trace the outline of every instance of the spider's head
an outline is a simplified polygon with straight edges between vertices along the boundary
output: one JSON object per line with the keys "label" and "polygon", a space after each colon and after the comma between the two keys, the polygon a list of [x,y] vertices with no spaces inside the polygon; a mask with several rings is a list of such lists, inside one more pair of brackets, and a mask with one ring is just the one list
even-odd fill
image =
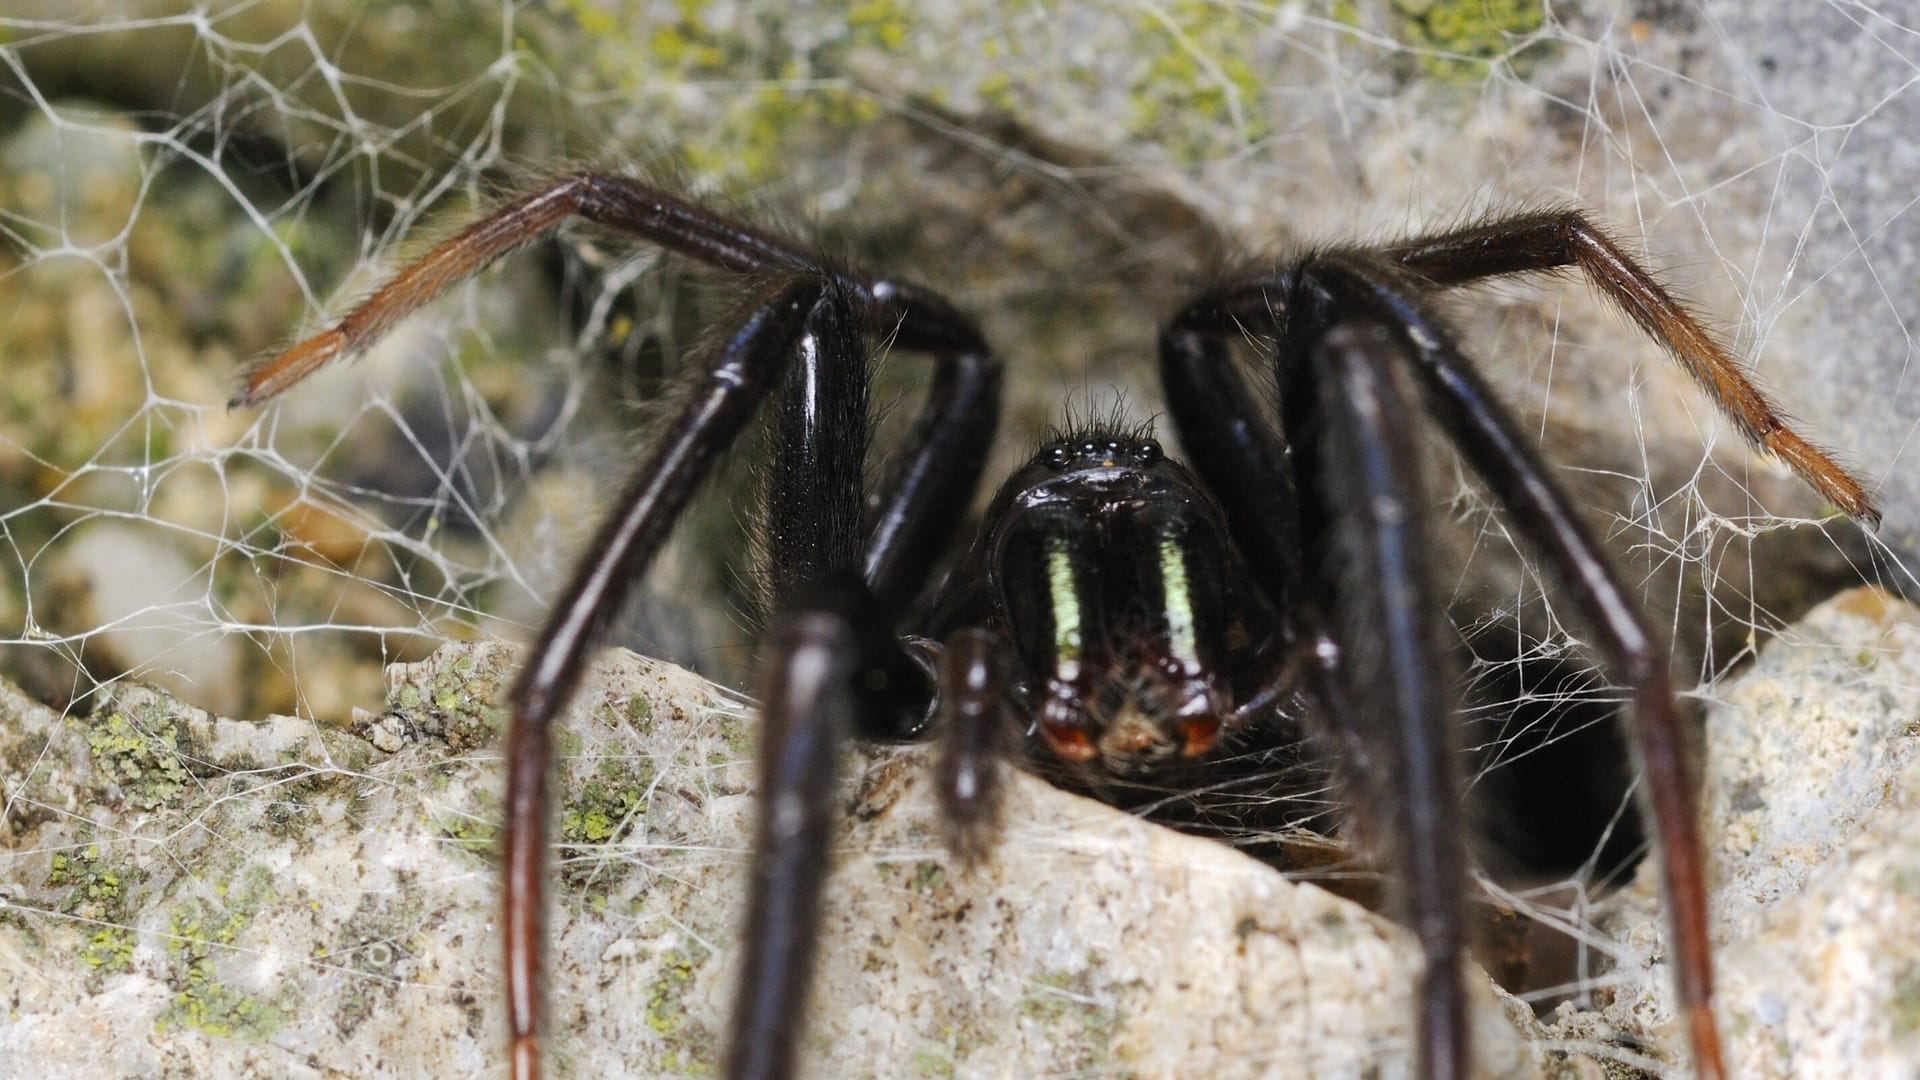
{"label": "spider's head", "polygon": [[1231,606],[1226,592],[1228,547],[1219,507],[1187,469],[1168,459],[1151,438],[1097,432],[1049,442],[1002,490],[987,540],[988,578],[1001,624],[1019,653],[1039,736],[1062,761],[1097,764],[1118,775],[1146,770],[1172,757],[1197,757],[1213,747],[1232,702],[1217,660],[1224,651]]}

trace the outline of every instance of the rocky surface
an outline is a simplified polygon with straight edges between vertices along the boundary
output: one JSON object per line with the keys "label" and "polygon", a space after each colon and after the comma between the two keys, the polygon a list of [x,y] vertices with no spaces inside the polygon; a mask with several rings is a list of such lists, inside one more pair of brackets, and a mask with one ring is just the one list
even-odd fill
{"label": "rocky surface", "polygon": [[[9,691],[0,725],[6,808],[0,864],[0,1060],[36,1060],[45,1076],[425,1075],[496,1070],[501,1055],[492,854],[497,818],[496,700],[514,655],[503,645],[447,646],[424,664],[393,668],[388,709],[339,732],[285,716],[254,725],[211,717],[140,686],[116,687],[91,718],[60,717]],[[1297,884],[1213,842],[1182,837],[1023,777],[1013,786],[1006,839],[983,868],[963,873],[942,853],[919,750],[853,754],[827,910],[816,1017],[806,1051],[812,1075],[998,1076],[1055,1073],[1317,1077],[1408,1076],[1409,992],[1419,966],[1407,932],[1312,885]],[[1920,612],[1863,589],[1829,602],[1719,692],[1708,723],[1715,762],[1704,795],[1715,868],[1722,1015],[1736,1076],[1827,1076],[1868,1060],[1885,1076],[1920,1065],[1911,975],[1919,866]],[[739,702],[678,670],[616,651],[599,664],[565,723],[551,994],[554,1058],[570,1074],[705,1075],[722,1029],[750,804],[751,718]],[[1586,1075],[1606,1062],[1677,1077],[1659,906],[1644,883],[1592,913],[1596,1009],[1562,1008],[1546,1028],[1477,975],[1483,1072],[1496,1076]]]}

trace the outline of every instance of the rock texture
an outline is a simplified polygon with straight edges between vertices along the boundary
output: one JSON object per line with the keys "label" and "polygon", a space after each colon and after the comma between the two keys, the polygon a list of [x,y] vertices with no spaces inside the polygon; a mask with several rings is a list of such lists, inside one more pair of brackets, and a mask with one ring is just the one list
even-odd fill
{"label": "rock texture", "polygon": [[[1713,763],[1704,787],[1705,834],[1714,851],[1716,936],[1719,945],[1720,1013],[1737,1077],[1920,1076],[1920,907],[1920,611],[1877,590],[1860,588],[1824,604],[1762,651],[1754,668],[1725,686],[1708,712],[1708,752]],[[1628,1026],[1665,1013],[1668,987],[1654,943],[1663,925],[1647,873],[1600,924],[1619,939],[1643,945],[1649,978],[1626,982],[1605,1014]]]}
{"label": "rock texture", "polygon": [[[504,645],[449,645],[425,663],[392,669],[389,708],[339,732],[286,716],[251,725],[212,717],[140,686],[118,687],[91,718],[60,717],[8,692],[0,725],[6,808],[0,864],[0,1061],[39,1061],[38,1076],[448,1075],[494,1072],[501,1061],[492,850],[497,821],[496,700],[514,655]],[[917,749],[851,756],[807,1067],[811,1076],[1204,1075],[1263,1077],[1406,1077],[1416,953],[1403,929],[1213,843],[1181,837],[1022,777],[1013,787],[1006,841],[976,873],[959,872],[943,853]],[[1868,589],[1840,596],[1765,650],[1753,672],[1725,686],[1711,712],[1706,811],[1715,851],[1723,1017],[1736,1076],[1835,1076],[1865,1061],[1878,1076],[1920,1068],[1910,927],[1920,903],[1919,612]],[[710,1073],[725,1013],[749,806],[751,719],[742,704],[681,671],[617,651],[601,661],[566,721],[550,1007],[555,1061],[570,1075],[698,1076]],[[1481,1068],[1487,1076],[1591,1075],[1605,1063],[1683,1077],[1674,1055],[1658,900],[1645,883],[1603,906],[1588,934],[1613,961],[1598,1010],[1563,1009],[1546,1028],[1479,978]]]}

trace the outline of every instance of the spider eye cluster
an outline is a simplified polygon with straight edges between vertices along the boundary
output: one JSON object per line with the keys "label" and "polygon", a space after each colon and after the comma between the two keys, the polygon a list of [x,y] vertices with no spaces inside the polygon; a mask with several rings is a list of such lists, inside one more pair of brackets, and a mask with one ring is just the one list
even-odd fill
{"label": "spider eye cluster", "polygon": [[1164,450],[1156,440],[1149,438],[1130,440],[1108,437],[1089,437],[1083,439],[1052,442],[1040,449],[1035,460],[1055,470],[1063,470],[1073,466],[1097,463],[1107,465],[1127,464],[1150,465],[1164,458]]}

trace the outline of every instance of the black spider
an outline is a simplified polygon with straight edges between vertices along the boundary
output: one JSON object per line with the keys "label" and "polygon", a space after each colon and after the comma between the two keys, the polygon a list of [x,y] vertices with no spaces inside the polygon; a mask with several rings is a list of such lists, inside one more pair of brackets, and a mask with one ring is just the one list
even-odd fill
{"label": "black spider", "polygon": [[[773,395],[767,550],[774,605],[760,663],[763,736],[744,966],[732,1015],[724,1075],[764,1079],[793,1073],[816,934],[836,762],[846,739],[940,738],[939,789],[958,853],[975,858],[990,839],[999,760],[1025,751],[1097,774],[1126,776],[1207,754],[1227,733],[1271,740],[1276,706],[1302,691],[1400,881],[1405,911],[1427,958],[1417,1006],[1421,1075],[1463,1078],[1471,1060],[1463,978],[1469,863],[1451,733],[1455,710],[1429,582],[1405,380],[1561,582],[1601,656],[1629,693],[1671,915],[1678,991],[1700,1077],[1724,1074],[1715,1026],[1701,848],[1677,730],[1666,655],[1544,465],[1428,306],[1431,293],[1491,277],[1575,267],[1669,351],[1756,444],[1781,457],[1845,512],[1871,525],[1878,514],[1856,480],[1786,427],[1771,403],[1667,292],[1578,212],[1531,213],[1387,246],[1330,249],[1211,288],[1179,309],[1160,336],[1162,390],[1191,466],[1176,464],[1145,433],[1092,429],[1050,442],[1001,486],[976,537],[934,598],[922,597],[965,514],[996,427],[1001,366],[969,318],[929,290],[836,268],[795,245],[623,177],[587,172],[556,179],[508,203],[413,262],[336,325],[254,368],[233,405],[261,403],[332,359],[356,353],[448,286],[576,215],[758,283],[760,301],[732,324],[589,548],[512,689],[504,863],[504,939],[514,1075],[537,1075],[551,720],[567,702],[594,645],[712,465]],[[868,455],[867,341],[879,335],[935,361],[926,400],[873,492],[863,489]],[[1265,346],[1271,382],[1254,393],[1229,359],[1233,343],[1250,337]],[[1281,430],[1264,419],[1277,394]]]}

